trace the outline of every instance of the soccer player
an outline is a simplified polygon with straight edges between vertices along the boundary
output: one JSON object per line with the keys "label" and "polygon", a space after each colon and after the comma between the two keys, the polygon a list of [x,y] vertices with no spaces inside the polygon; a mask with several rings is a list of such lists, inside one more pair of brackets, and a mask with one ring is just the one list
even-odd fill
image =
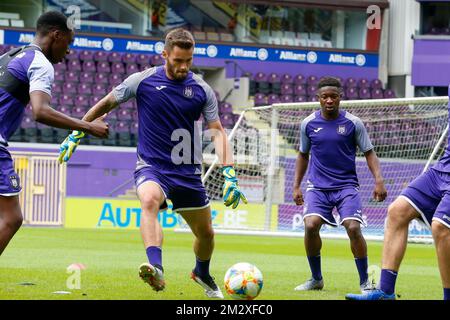
{"label": "soccer player", "polygon": [[[312,274],[312,278],[295,288],[295,290],[321,290],[324,285],[321,269],[321,257],[320,252],[322,243],[319,231],[324,222],[334,227],[338,226],[332,214],[332,209],[336,207],[340,217],[340,224],[344,226],[350,239],[351,248],[359,275],[359,284],[362,291],[373,289],[368,276],[368,263],[366,242],[361,232],[360,224],[366,225],[362,215],[362,204],[359,193],[359,185],[356,173],[355,159],[357,147],[364,154],[369,168],[375,179],[374,198],[378,201],[383,201],[387,195],[380,168],[379,162],[363,123],[359,118],[339,108],[341,93],[341,84],[338,79],[327,77],[319,81],[317,94],[321,108],[303,120],[301,124],[301,137],[300,148],[296,163],[293,199],[298,206],[304,204],[304,216],[305,236],[304,240],[307,256]],[[308,174],[305,200],[300,187],[307,170],[309,162],[312,162]],[[311,152],[311,161],[308,159]]]}
{"label": "soccer player", "polygon": [[[223,294],[210,274],[209,267],[214,245],[214,236],[209,199],[201,180],[202,147],[198,139],[198,120],[202,114],[212,134],[216,152],[223,166],[222,170],[225,180],[223,193],[225,205],[237,207],[241,199],[246,203],[246,197],[239,191],[232,156],[224,130],[219,119],[217,102],[214,92],[203,79],[189,70],[193,61],[194,43],[193,36],[187,30],[175,29],[166,34],[163,56],[165,60],[165,66],[154,67],[132,75],[89,110],[83,119],[90,121],[115,108],[120,104],[132,98],[136,98],[138,111],[139,137],[137,151],[137,167],[134,175],[137,193],[142,209],[140,229],[149,263],[142,264],[139,268],[139,276],[156,291],[164,290],[165,286],[162,263],[162,252],[163,232],[157,218],[158,211],[167,207],[166,198],[173,202],[173,210],[180,213],[190,227],[195,237],[194,246],[196,264],[191,274],[192,279],[203,287],[207,296],[214,298],[223,298]],[[72,135],[61,145],[60,161],[68,161],[72,149],[80,140]],[[182,149],[179,144],[179,137],[183,137]]]}
{"label": "soccer player", "polygon": [[[443,300],[450,300],[450,195],[449,191],[450,181],[450,139],[444,154],[436,164],[411,182],[388,208],[387,220],[384,235],[384,240],[382,258],[382,268],[378,288],[370,293],[362,294],[347,294],[346,298],[350,300],[395,300],[395,285],[400,265],[406,250],[408,237],[408,225],[414,219],[420,219],[431,229],[436,249],[441,279],[443,287]],[[450,101],[447,107],[450,114]],[[449,98],[450,96],[450,85],[449,87]]]}
{"label": "soccer player", "polygon": [[21,190],[20,179],[14,170],[13,161],[10,154],[6,148],[8,145],[7,141],[20,125],[23,117],[26,105],[31,101],[33,116],[36,121],[55,127],[76,130],[80,130],[99,137],[108,137],[108,127],[102,118],[90,123],[66,116],[50,107],[51,95],[51,88],[54,78],[54,70],[52,65],[61,62],[68,51],[74,36],[74,32],[67,24],[67,19],[61,12],[47,12],[38,17],[35,41],[29,45],[11,50],[0,57],[0,176],[0,256],[21,225],[23,221],[18,195]]}

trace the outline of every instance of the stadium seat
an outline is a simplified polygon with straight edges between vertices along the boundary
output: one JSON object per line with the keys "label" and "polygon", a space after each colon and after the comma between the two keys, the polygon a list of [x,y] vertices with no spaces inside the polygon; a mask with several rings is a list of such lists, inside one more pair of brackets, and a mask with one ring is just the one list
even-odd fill
{"label": "stadium seat", "polygon": [[65,84],[64,82],[62,89],[64,94],[71,95],[76,95],[77,93],[77,89],[75,83],[71,82],[66,82]]}
{"label": "stadium seat", "polygon": [[129,124],[128,123],[123,121],[118,121],[120,122],[117,122],[114,128],[115,133],[116,131],[117,137],[117,144],[120,146],[132,146],[132,139],[130,131]]}
{"label": "stadium seat", "polygon": [[72,96],[65,94],[63,94],[63,95],[59,97],[59,103],[60,105],[69,106],[74,106],[74,102]]}
{"label": "stadium seat", "polygon": [[281,87],[281,95],[290,95],[294,94],[294,89],[292,85],[293,84],[283,84]]}
{"label": "stadium seat", "polygon": [[90,72],[81,72],[79,78],[79,82],[81,83],[85,83],[89,84],[94,83],[95,79],[94,78],[94,73]]}
{"label": "stadium seat", "polygon": [[101,84],[105,85],[108,84],[108,78],[106,74],[102,73],[96,73],[94,77],[94,80],[95,84]]}
{"label": "stadium seat", "polygon": [[307,94],[307,90],[305,85],[301,84],[298,84],[294,86],[294,94],[298,96],[306,96]]}
{"label": "stadium seat", "polygon": [[67,66],[65,62],[65,61],[58,63],[54,65],[54,70],[63,71],[67,70]]}
{"label": "stadium seat", "polygon": [[135,62],[140,65],[149,65],[150,63],[150,55],[146,54],[138,54],[135,59]]}
{"label": "stadium seat", "polygon": [[394,91],[390,89],[386,89],[383,94],[384,98],[389,99],[396,98],[396,95]]}
{"label": "stadium seat", "polygon": [[372,89],[382,89],[383,86],[381,80],[377,79],[375,79],[371,81],[370,85]]}
{"label": "stadium seat", "polygon": [[138,66],[134,64],[127,64],[126,67],[126,72],[127,76],[128,76],[137,72],[139,72]]}
{"label": "stadium seat", "polygon": [[123,82],[121,74],[113,73],[109,76],[109,83],[116,86],[117,85]]}
{"label": "stadium seat", "polygon": [[300,84],[306,84],[306,78],[301,74],[297,74],[294,78],[294,83],[295,85]]}
{"label": "stadium seat", "polygon": [[267,103],[270,105],[276,103],[280,103],[280,99],[278,94],[277,94],[271,93],[273,94],[268,95],[267,99]]}
{"label": "stadium seat", "polygon": [[21,124],[21,128],[23,129],[23,134],[22,136],[25,142],[37,142],[38,132],[35,121],[30,117],[24,117]]}
{"label": "stadium seat", "polygon": [[52,96],[55,96],[55,94],[59,94],[62,93],[62,87],[61,83],[58,82],[54,82],[52,85],[52,90],[51,88],[52,94]]}
{"label": "stadium seat", "polygon": [[48,126],[41,123],[37,123],[37,128],[39,133],[38,140],[38,141],[42,143],[54,143],[54,135],[53,128]]}
{"label": "stadium seat", "polygon": [[370,82],[366,79],[365,78],[361,78],[358,82],[358,85],[357,85],[360,89],[365,88],[370,88]]}
{"label": "stadium seat", "polygon": [[[108,55],[107,61],[112,62],[126,62],[124,61],[123,60],[125,55],[119,52],[109,52]],[[131,53],[127,53],[127,55],[129,54],[131,55],[135,55]],[[135,63],[135,61],[132,62]]]}
{"label": "stadium seat", "polygon": [[358,94],[360,99],[369,99],[371,98],[371,94],[369,89],[367,88],[360,88]]}
{"label": "stadium seat", "polygon": [[117,112],[117,119],[120,121],[131,121],[132,119],[132,112],[128,109],[119,108],[119,110]]}
{"label": "stadium seat", "polygon": [[65,81],[65,77],[64,73],[66,72],[63,71],[55,70],[54,73],[54,81],[57,82],[63,82]]}
{"label": "stadium seat", "polygon": [[293,83],[293,79],[291,75],[289,74],[283,74],[280,79],[282,85],[283,84],[291,84]]}
{"label": "stadium seat", "polygon": [[113,62],[111,65],[111,70],[112,74],[121,73],[119,74],[125,73],[125,68],[122,62]]}
{"label": "stadium seat", "polygon": [[164,60],[161,55],[158,54],[156,55],[151,56],[150,60],[150,64],[153,66],[159,66],[164,64]]}
{"label": "stadium seat", "polygon": [[75,60],[79,60],[79,50],[72,49],[71,48],[69,52],[65,57],[65,59],[70,60],[68,61]]}
{"label": "stadium seat", "polygon": [[55,109],[62,113],[66,115],[71,116],[71,108],[68,106],[59,106]]}
{"label": "stadium seat", "polygon": [[86,108],[90,107],[89,100],[89,98],[83,95],[77,95],[75,98],[75,104],[76,106],[80,106]]}
{"label": "stadium seat", "polygon": [[356,88],[357,86],[357,82],[354,78],[350,77],[349,78],[348,77],[344,83],[344,85],[347,89],[350,88]]}
{"label": "stadium seat", "polygon": [[82,71],[87,72],[97,72],[95,62],[92,60],[88,60],[90,61],[84,61],[82,65]]}
{"label": "stadium seat", "polygon": [[84,62],[85,61],[93,61],[94,59],[94,52],[90,50],[81,50],[78,57],[80,58],[78,59]]}
{"label": "stadium seat", "polygon": [[107,52],[103,51],[96,51],[93,57],[94,61],[100,62],[104,62],[108,61],[109,56]]}
{"label": "stadium seat", "polygon": [[294,102],[306,102],[308,100],[306,96],[302,95],[298,95],[300,96],[295,96],[294,98]]}
{"label": "stadium seat", "polygon": [[382,99],[384,98],[382,89],[381,88],[377,88],[372,90],[371,98],[374,99]]}
{"label": "stadium seat", "polygon": [[83,95],[91,95],[92,93],[92,85],[87,83],[80,83],[78,86],[78,94]]}
{"label": "stadium seat", "polygon": [[[107,94],[106,86],[103,83],[99,82],[93,86],[92,89],[92,93],[97,96],[103,96]],[[106,76],[104,76],[104,79],[106,79]]]}
{"label": "stadium seat", "polygon": [[310,86],[317,86],[317,84],[318,84],[320,80],[317,76],[313,75],[312,75],[307,78],[307,85]]}
{"label": "stadium seat", "polygon": [[[136,62],[137,55],[133,53],[127,53],[122,56],[122,60],[121,61],[126,64],[135,64]],[[109,60],[112,62],[114,62],[111,59]]]}
{"label": "stadium seat", "polygon": [[281,95],[280,98],[280,102],[283,103],[292,103],[294,101],[293,96],[294,95]]}
{"label": "stadium seat", "polygon": [[111,73],[111,68],[109,62],[105,61],[102,61],[97,63],[97,72],[102,73]]}
{"label": "stadium seat", "polygon": [[310,96],[315,96],[317,92],[317,88],[318,89],[316,85],[309,85],[307,88],[307,95]]}
{"label": "stadium seat", "polygon": [[233,113],[233,109],[231,104],[226,102],[219,104],[219,112],[221,115],[224,114],[231,114]]}
{"label": "stadium seat", "polygon": [[82,69],[81,65],[79,60],[69,60],[67,64],[67,70],[72,71],[81,71]]}
{"label": "stadium seat", "polygon": [[270,92],[270,86],[266,78],[266,75],[262,72],[258,72],[254,77],[254,81],[255,81],[257,86],[257,90],[262,93],[267,94]]}
{"label": "stadium seat", "polygon": [[350,100],[354,100],[358,99],[358,92],[356,88],[357,87],[348,87],[345,91],[345,93],[346,99]]}
{"label": "stadium seat", "polygon": [[266,104],[266,98],[265,94],[261,93],[256,93],[254,97],[254,102],[255,106],[261,106]]}

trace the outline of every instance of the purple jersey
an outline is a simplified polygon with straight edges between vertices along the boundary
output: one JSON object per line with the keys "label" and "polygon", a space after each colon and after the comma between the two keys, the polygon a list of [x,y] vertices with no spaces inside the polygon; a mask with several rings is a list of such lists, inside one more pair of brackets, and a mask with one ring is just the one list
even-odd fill
{"label": "purple jersey", "polygon": [[[433,167],[436,170],[443,172],[450,173],[450,135],[448,135],[448,140],[446,149],[444,154],[440,159]],[[448,108],[449,116],[448,123],[450,126],[450,87],[449,85],[448,92],[449,97]]]}
{"label": "purple jersey", "polygon": [[312,189],[329,190],[340,189],[348,187],[358,187],[359,185],[356,173],[356,166],[355,161],[357,145],[362,153],[374,149],[363,123],[359,118],[345,111],[340,111],[337,119],[333,120],[325,120],[322,116],[320,111],[316,111],[302,121],[301,128],[301,133],[300,152],[305,154],[311,152],[311,156],[308,173],[307,188]]}
{"label": "purple jersey", "polygon": [[201,127],[198,122],[202,114],[207,122],[219,120],[217,100],[213,91],[208,84],[196,74],[189,72],[187,77],[182,81],[175,81],[167,78],[164,66],[148,69],[130,76],[121,84],[114,89],[113,93],[118,103],[124,102],[135,96],[137,102],[138,114],[138,168],[155,165],[164,170],[169,170],[189,174],[201,174],[202,152],[201,135]]}
{"label": "purple jersey", "polygon": [[[0,79],[1,84],[0,91],[0,144],[6,144],[8,139],[17,129],[20,125],[26,105],[29,100],[29,93],[36,91],[42,91],[51,96],[51,88],[54,78],[54,70],[52,65],[44,55],[38,46],[32,44],[16,55],[5,65],[1,65],[0,69],[6,67],[8,72],[0,72]],[[7,55],[14,51],[11,51],[0,57],[0,61],[8,61]]]}

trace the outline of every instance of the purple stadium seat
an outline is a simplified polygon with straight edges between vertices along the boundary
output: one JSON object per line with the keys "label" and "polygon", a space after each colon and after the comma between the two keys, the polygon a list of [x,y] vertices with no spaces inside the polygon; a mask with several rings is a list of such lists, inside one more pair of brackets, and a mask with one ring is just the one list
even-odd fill
{"label": "purple stadium seat", "polygon": [[257,82],[264,82],[266,81],[266,77],[265,73],[261,72],[257,72],[254,77],[254,80]]}
{"label": "purple stadium seat", "polygon": [[108,84],[108,76],[106,74],[102,73],[96,73],[94,77],[95,83],[98,84]]}
{"label": "purple stadium seat", "polygon": [[307,88],[307,95],[310,96],[315,96],[318,88],[317,87],[316,85],[309,85]]}
{"label": "purple stadium seat", "polygon": [[299,96],[302,95],[307,95],[307,90],[305,85],[301,84],[297,84],[296,86],[295,84],[294,90],[294,94]]}
{"label": "purple stadium seat", "polygon": [[60,95],[53,95],[51,99],[50,105],[53,106],[57,106],[59,105],[59,101]]}
{"label": "purple stadium seat", "polygon": [[72,71],[81,71],[82,69],[81,65],[79,60],[69,60],[69,62],[67,64],[67,70]]}
{"label": "purple stadium seat", "polygon": [[79,60],[79,52],[78,50],[70,49],[69,54],[66,55],[65,58],[70,61],[73,60]]}
{"label": "purple stadium seat", "polygon": [[307,101],[307,97],[302,95],[298,96],[295,96],[294,98],[294,102],[305,102]]}
{"label": "purple stadium seat", "polygon": [[132,120],[132,113],[130,109],[126,109],[120,108],[117,112],[117,119],[120,121],[128,121]]}
{"label": "purple stadium seat", "polygon": [[132,101],[128,101],[126,102],[121,104],[120,107],[122,109],[134,110],[135,108],[135,107]]}
{"label": "purple stadium seat", "polygon": [[78,83],[79,81],[79,76],[78,72],[72,71],[68,71],[70,72],[66,72],[65,77],[65,81],[67,82]]}
{"label": "purple stadium seat", "polygon": [[83,118],[86,113],[87,109],[86,107],[78,106],[74,106],[76,107],[72,108],[72,116],[79,119]]}
{"label": "purple stadium seat", "polygon": [[295,85],[300,84],[306,84],[306,79],[303,75],[299,74],[297,74],[294,78],[294,83]]}
{"label": "purple stadium seat", "polygon": [[394,91],[390,89],[386,89],[383,94],[384,98],[389,99],[396,98],[396,95]]}
{"label": "purple stadium seat", "polygon": [[358,86],[360,89],[365,88],[370,88],[370,83],[367,79],[363,78],[361,78],[358,82]]}
{"label": "purple stadium seat", "polygon": [[268,82],[271,83],[275,83],[280,82],[280,78],[278,74],[274,73],[270,73],[267,79]]}
{"label": "purple stadium seat", "polygon": [[358,93],[360,99],[369,99],[371,98],[371,94],[369,89],[367,88],[361,88]]}
{"label": "purple stadium seat", "polygon": [[62,89],[62,85],[58,82],[54,82],[52,85],[52,87],[51,91],[53,96],[56,94],[59,94],[63,92]]}
{"label": "purple stadium seat", "polygon": [[125,68],[122,62],[113,62],[111,65],[111,71],[113,74],[118,73],[123,74],[121,73],[125,73]]}
{"label": "purple stadium seat", "polygon": [[107,52],[103,51],[96,51],[94,54],[94,61],[100,62],[107,61],[109,57]]}
{"label": "purple stadium seat", "polygon": [[54,70],[63,71],[67,70],[67,66],[65,62],[65,61],[58,63],[54,65]]}
{"label": "purple stadium seat", "polygon": [[284,74],[282,75],[280,80],[282,84],[292,84],[293,82],[292,76],[289,74]]}
{"label": "purple stadium seat", "polygon": [[374,89],[382,89],[383,86],[381,80],[377,79],[375,79],[371,81],[371,88]]}
{"label": "purple stadium seat", "polygon": [[54,72],[54,81],[57,82],[64,82],[65,80],[65,74],[64,76],[65,72],[64,71],[60,71],[56,70]]}
{"label": "purple stadium seat", "polygon": [[136,63],[140,65],[146,65],[150,64],[150,55],[146,54],[138,54],[136,57]]}
{"label": "purple stadium seat", "polygon": [[97,72],[108,73],[112,72],[111,71],[111,68],[109,62],[105,61],[102,61],[97,63]]}
{"label": "purple stadium seat", "polygon": [[310,102],[317,102],[318,101],[318,97],[315,95],[311,96],[308,98],[309,103]]}
{"label": "purple stadium seat", "polygon": [[69,116],[71,116],[71,108],[67,106],[58,106],[57,108],[57,112],[58,111]]}
{"label": "purple stadium seat", "polygon": [[92,85],[87,83],[80,83],[78,86],[78,93],[81,95],[91,95],[92,93]]}
{"label": "purple stadium seat", "polygon": [[139,72],[138,66],[134,64],[129,64],[127,65],[126,66],[126,74],[129,75],[133,74],[134,73]]}
{"label": "purple stadium seat", "polygon": [[254,102],[255,106],[259,106],[267,104],[266,103],[266,96],[262,93],[256,93],[254,97]]}
{"label": "purple stadium seat", "polygon": [[307,85],[310,86],[317,86],[317,84],[318,84],[320,80],[317,76],[313,75],[312,75],[307,78]]}
{"label": "purple stadium seat", "polygon": [[[156,55],[151,56],[150,60],[150,64],[153,66],[159,66],[164,64],[164,60],[161,55],[158,54]],[[142,64],[140,65],[144,65],[146,64]]]}
{"label": "purple stadium seat", "polygon": [[345,82],[344,86],[347,88],[353,88],[357,87],[357,82],[354,78],[350,77],[351,78],[347,78],[347,80]]}
{"label": "purple stadium seat", "polygon": [[225,115],[220,118],[221,120],[221,122],[224,128],[229,129],[233,128],[235,121],[234,122],[234,117],[231,115]]}
{"label": "purple stadium seat", "polygon": [[[104,95],[106,95],[106,88],[104,84],[100,83],[96,83],[92,88],[92,93],[97,96]],[[107,79],[106,76],[105,79]]]}
{"label": "purple stadium seat", "polygon": [[84,61],[82,65],[82,70],[85,72],[97,72],[95,62],[91,60],[88,61]]}
{"label": "purple stadium seat", "polygon": [[126,64],[135,64],[136,62],[136,54],[131,53],[127,53],[122,56],[122,62],[124,62]]}
{"label": "purple stadium seat", "polygon": [[108,59],[106,59],[110,62],[121,62],[123,58],[124,55],[122,53],[118,52],[109,52],[108,55]]}
{"label": "purple stadium seat", "polygon": [[94,52],[90,50],[81,50],[79,54],[79,59],[84,62],[85,61],[93,61],[94,59]]}
{"label": "purple stadium seat", "polygon": [[357,87],[350,87],[345,90],[345,93],[347,100],[357,100],[358,98],[358,92],[356,88]]}
{"label": "purple stadium seat", "polygon": [[294,89],[292,85],[293,84],[283,84],[281,87],[281,95],[290,95],[294,94]]}
{"label": "purple stadium seat", "polygon": [[292,103],[294,101],[293,96],[294,95],[281,95],[280,98],[280,102],[283,103]]}
{"label": "purple stadium seat", "polygon": [[130,132],[134,135],[136,136],[138,133],[138,122],[136,121],[134,122],[132,122],[130,126]]}
{"label": "purple stadium seat", "polygon": [[102,96],[91,96],[90,100],[89,101],[91,106],[93,106],[104,97]]}
{"label": "purple stadium seat", "polygon": [[120,120],[116,123],[115,128],[115,132],[121,133],[126,132],[130,132],[130,128],[129,123],[125,121],[120,121]]}
{"label": "purple stadium seat", "polygon": [[219,113],[222,114],[231,114],[233,113],[233,109],[231,104],[229,103],[225,102],[221,104],[220,103],[219,109]]}
{"label": "purple stadium seat", "polygon": [[75,105],[78,106],[84,107],[86,108],[90,107],[89,101],[88,97],[81,95],[77,95],[75,99]]}
{"label": "purple stadium seat", "polygon": [[123,82],[121,74],[113,73],[109,76],[109,83],[115,86]]}
{"label": "purple stadium seat", "polygon": [[94,83],[94,73],[90,72],[81,72],[80,75],[79,79],[80,83]]}
{"label": "purple stadium seat", "polygon": [[267,99],[268,101],[266,102],[270,105],[271,104],[277,103],[280,103],[280,99],[278,95],[276,94],[270,94]]}
{"label": "purple stadium seat", "polygon": [[384,98],[382,89],[378,88],[374,89],[373,88],[371,98],[374,99],[382,99]]}
{"label": "purple stadium seat", "polygon": [[59,105],[69,106],[73,106],[74,104],[74,102],[71,96],[66,94],[64,94],[59,97]]}
{"label": "purple stadium seat", "polygon": [[73,95],[77,94],[77,91],[76,84],[71,82],[67,82],[63,84],[63,93],[69,95]]}

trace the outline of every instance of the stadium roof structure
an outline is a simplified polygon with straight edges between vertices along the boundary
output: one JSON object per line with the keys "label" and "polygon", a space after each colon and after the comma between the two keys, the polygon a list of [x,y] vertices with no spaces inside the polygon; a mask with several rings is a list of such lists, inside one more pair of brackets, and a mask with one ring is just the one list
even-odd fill
{"label": "stadium roof structure", "polygon": [[[272,5],[288,6],[305,7],[317,7],[329,9],[343,8],[352,9],[365,9],[371,5],[376,5],[383,9],[389,7],[389,0],[276,0],[269,3]],[[232,0],[228,2],[254,4],[262,4],[267,5],[267,1],[257,0]]]}

